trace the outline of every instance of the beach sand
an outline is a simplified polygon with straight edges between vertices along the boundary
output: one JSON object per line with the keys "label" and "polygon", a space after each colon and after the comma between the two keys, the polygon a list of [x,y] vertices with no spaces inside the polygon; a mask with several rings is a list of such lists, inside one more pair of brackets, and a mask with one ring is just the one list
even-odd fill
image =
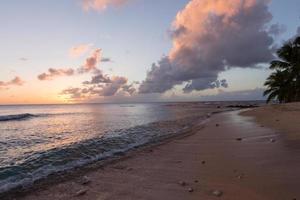
{"label": "beach sand", "polygon": [[[265,115],[270,121],[260,121],[260,117],[256,120],[267,126],[263,127],[252,117],[239,115],[239,111],[226,112],[214,115],[205,123],[204,128],[200,125],[194,129],[193,134],[179,138],[175,138],[161,145],[151,146],[129,153],[126,158],[97,169],[90,170],[85,173],[56,184],[51,184],[46,187],[42,187],[15,199],[34,200],[76,199],[85,200],[131,200],[135,199],[162,200],[204,199],[209,200],[219,199],[238,200],[294,200],[300,198],[300,149],[290,145],[287,139],[280,133],[285,129],[278,125],[274,128],[283,128],[278,130],[265,127],[274,125],[271,118],[280,120],[281,124],[286,120],[288,124],[293,123],[281,114],[276,117],[271,107],[266,107],[247,112],[246,115],[253,115],[257,112],[260,116]],[[285,111],[274,109],[280,113]],[[286,116],[293,115],[286,112]],[[269,115],[263,112],[270,112]]]}
{"label": "beach sand", "polygon": [[249,116],[254,116],[257,122],[262,125],[264,126],[268,126],[278,130],[282,132],[286,139],[294,142],[298,142],[300,139],[300,103],[288,103],[290,104],[273,105],[269,105],[250,110],[242,113],[242,115]]}

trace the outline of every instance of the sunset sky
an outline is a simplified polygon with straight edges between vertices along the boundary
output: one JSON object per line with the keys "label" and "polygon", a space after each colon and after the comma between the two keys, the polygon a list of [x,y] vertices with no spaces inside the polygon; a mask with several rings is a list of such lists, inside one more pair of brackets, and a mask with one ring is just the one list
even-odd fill
{"label": "sunset sky", "polygon": [[137,102],[160,101],[230,100],[262,99],[263,84],[270,71],[266,69],[267,63],[274,58],[276,48],[289,39],[300,33],[300,0],[141,0],[72,0],[52,1],[29,0],[23,1],[11,0],[1,2],[0,11],[0,22],[2,26],[0,33],[0,104],[33,104],[95,102]]}

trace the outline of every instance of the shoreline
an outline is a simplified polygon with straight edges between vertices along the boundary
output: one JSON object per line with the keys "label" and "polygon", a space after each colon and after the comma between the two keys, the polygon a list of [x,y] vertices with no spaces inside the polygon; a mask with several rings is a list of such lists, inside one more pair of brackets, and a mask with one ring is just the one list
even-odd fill
{"label": "shoreline", "polygon": [[[299,161],[300,152],[286,145],[287,140],[280,131],[257,124],[256,119],[252,116],[245,116],[244,112],[254,112],[252,109],[227,112],[223,112],[211,116],[205,124],[197,124],[183,135],[179,135],[129,151],[123,155],[99,162],[77,170],[62,177],[58,175],[48,178],[29,190],[14,196],[6,196],[5,199],[37,199],[91,199],[164,199],[168,198],[175,199],[197,199],[201,196],[205,199],[214,199],[220,195],[224,199],[242,199],[246,200],[265,199],[295,199],[300,196],[297,188],[300,183]],[[88,183],[83,185],[84,177],[88,177]],[[57,176],[61,179],[53,181]]]}
{"label": "shoreline", "polygon": [[66,170],[53,173],[43,178],[39,179],[30,185],[25,187],[19,186],[2,193],[0,193],[0,198],[7,199],[13,199],[22,197],[23,195],[27,195],[33,193],[37,190],[41,190],[51,186],[55,184],[64,182],[76,179],[76,178],[96,169],[100,169],[108,165],[110,165],[129,158],[139,153],[139,152],[148,151],[148,149],[155,148],[173,141],[174,140],[184,138],[194,134],[205,126],[205,122],[212,116],[220,113],[233,111],[234,110],[239,110],[240,108],[227,107],[223,106],[225,107],[215,109],[216,110],[203,115],[202,118],[198,119],[198,122],[186,130],[176,133],[177,134],[166,135],[160,138],[158,138],[154,141],[150,141],[146,143],[139,146],[134,147],[124,152],[117,153],[104,159],[96,160],[82,166],[79,166],[69,170]]}

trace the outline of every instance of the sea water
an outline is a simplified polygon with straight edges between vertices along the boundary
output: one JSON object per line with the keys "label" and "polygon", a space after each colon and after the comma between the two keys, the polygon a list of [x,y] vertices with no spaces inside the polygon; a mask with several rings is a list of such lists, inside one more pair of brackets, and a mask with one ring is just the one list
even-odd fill
{"label": "sea water", "polygon": [[46,177],[50,174],[67,170],[106,158],[127,150],[174,135],[179,134],[191,127],[198,121],[203,119],[209,113],[216,110],[216,105],[209,103],[151,103],[147,104],[95,104],[61,105],[20,105],[0,106],[0,193],[18,186],[27,186],[31,184],[36,180]]}

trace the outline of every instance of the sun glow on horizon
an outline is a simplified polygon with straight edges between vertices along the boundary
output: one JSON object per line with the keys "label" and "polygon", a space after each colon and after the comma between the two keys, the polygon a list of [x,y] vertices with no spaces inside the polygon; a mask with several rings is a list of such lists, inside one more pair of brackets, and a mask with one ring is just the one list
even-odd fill
{"label": "sun glow on horizon", "polygon": [[[38,3],[31,0],[17,3],[13,1],[3,2],[0,11],[0,21],[5,28],[0,32],[0,41],[2,45],[0,63],[0,104],[67,104],[91,102],[144,102],[174,100],[195,100],[225,98],[231,95],[238,99],[246,94],[248,99],[258,98],[262,99],[263,83],[271,72],[265,69],[274,57],[274,47],[300,33],[299,11],[300,5],[298,0],[290,0],[286,2],[279,0],[232,0],[232,2],[223,0],[180,0],[176,1],[164,0],[157,4],[144,0],[80,0],[77,4],[71,1],[62,2],[58,10],[58,3],[50,1]],[[282,15],[282,10],[289,10],[290,16]],[[248,53],[242,53],[246,48]],[[37,9],[38,13],[33,14]]]}

